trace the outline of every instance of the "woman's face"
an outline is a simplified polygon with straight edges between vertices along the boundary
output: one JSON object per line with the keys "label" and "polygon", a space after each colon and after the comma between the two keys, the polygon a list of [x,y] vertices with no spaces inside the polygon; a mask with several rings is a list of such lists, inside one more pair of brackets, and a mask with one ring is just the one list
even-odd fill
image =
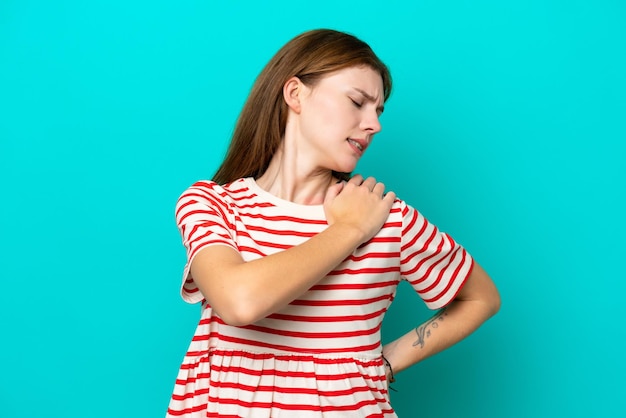
{"label": "woman's face", "polygon": [[297,134],[302,148],[310,162],[321,168],[342,172],[352,172],[358,161],[372,140],[374,135],[382,129],[378,118],[383,111],[384,97],[382,78],[376,70],[366,66],[345,68],[327,75],[311,87],[303,86],[303,91],[300,97],[300,111],[297,116]]}

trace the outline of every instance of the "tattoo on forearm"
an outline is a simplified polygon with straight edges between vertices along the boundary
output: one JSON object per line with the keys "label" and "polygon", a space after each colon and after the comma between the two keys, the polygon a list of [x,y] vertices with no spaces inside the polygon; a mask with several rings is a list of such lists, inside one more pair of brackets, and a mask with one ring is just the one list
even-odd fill
{"label": "tattoo on forearm", "polygon": [[420,348],[423,348],[425,344],[427,338],[429,338],[431,334],[431,329],[435,329],[439,327],[440,322],[444,321],[445,316],[447,316],[447,312],[444,308],[435,315],[423,324],[415,328],[415,331],[417,335],[417,340],[411,345],[416,346],[420,346]]}

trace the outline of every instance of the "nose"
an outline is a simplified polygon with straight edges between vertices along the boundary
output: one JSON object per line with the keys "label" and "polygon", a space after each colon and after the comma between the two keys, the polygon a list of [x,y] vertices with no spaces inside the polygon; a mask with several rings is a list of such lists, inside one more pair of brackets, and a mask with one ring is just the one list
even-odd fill
{"label": "nose", "polygon": [[378,112],[367,112],[364,116],[361,122],[361,128],[369,134],[373,135],[381,131],[382,127],[379,118]]}

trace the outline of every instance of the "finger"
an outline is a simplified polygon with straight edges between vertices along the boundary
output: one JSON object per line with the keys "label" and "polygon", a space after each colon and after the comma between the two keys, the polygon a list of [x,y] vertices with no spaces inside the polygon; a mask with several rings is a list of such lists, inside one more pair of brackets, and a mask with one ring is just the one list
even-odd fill
{"label": "finger", "polygon": [[344,187],[346,183],[345,181],[341,181],[341,182],[334,184],[328,188],[324,200],[325,202],[333,200],[341,191]]}
{"label": "finger", "polygon": [[383,195],[385,190],[385,186],[382,182],[378,182],[371,191],[380,197],[384,196]]}
{"label": "finger", "polygon": [[389,191],[384,195],[383,200],[384,201],[389,204],[390,208],[391,206],[395,202],[396,196],[396,195],[393,191]]}
{"label": "finger", "polygon": [[351,183],[358,186],[359,184],[360,186],[363,182],[363,176],[359,174],[357,174],[350,178],[349,183]]}
{"label": "finger", "polygon": [[368,177],[362,184],[362,186],[364,186],[368,188],[371,192],[373,190],[377,183],[375,178],[373,177]]}

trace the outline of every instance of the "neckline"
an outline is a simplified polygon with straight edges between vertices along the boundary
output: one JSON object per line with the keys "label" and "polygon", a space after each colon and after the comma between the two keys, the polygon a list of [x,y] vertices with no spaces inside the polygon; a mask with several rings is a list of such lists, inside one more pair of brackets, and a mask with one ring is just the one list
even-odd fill
{"label": "neckline", "polygon": [[290,208],[295,210],[316,213],[320,213],[324,214],[323,204],[317,205],[304,205],[280,198],[270,193],[259,186],[253,177],[245,177],[243,180],[247,187],[263,199],[279,207]]}

